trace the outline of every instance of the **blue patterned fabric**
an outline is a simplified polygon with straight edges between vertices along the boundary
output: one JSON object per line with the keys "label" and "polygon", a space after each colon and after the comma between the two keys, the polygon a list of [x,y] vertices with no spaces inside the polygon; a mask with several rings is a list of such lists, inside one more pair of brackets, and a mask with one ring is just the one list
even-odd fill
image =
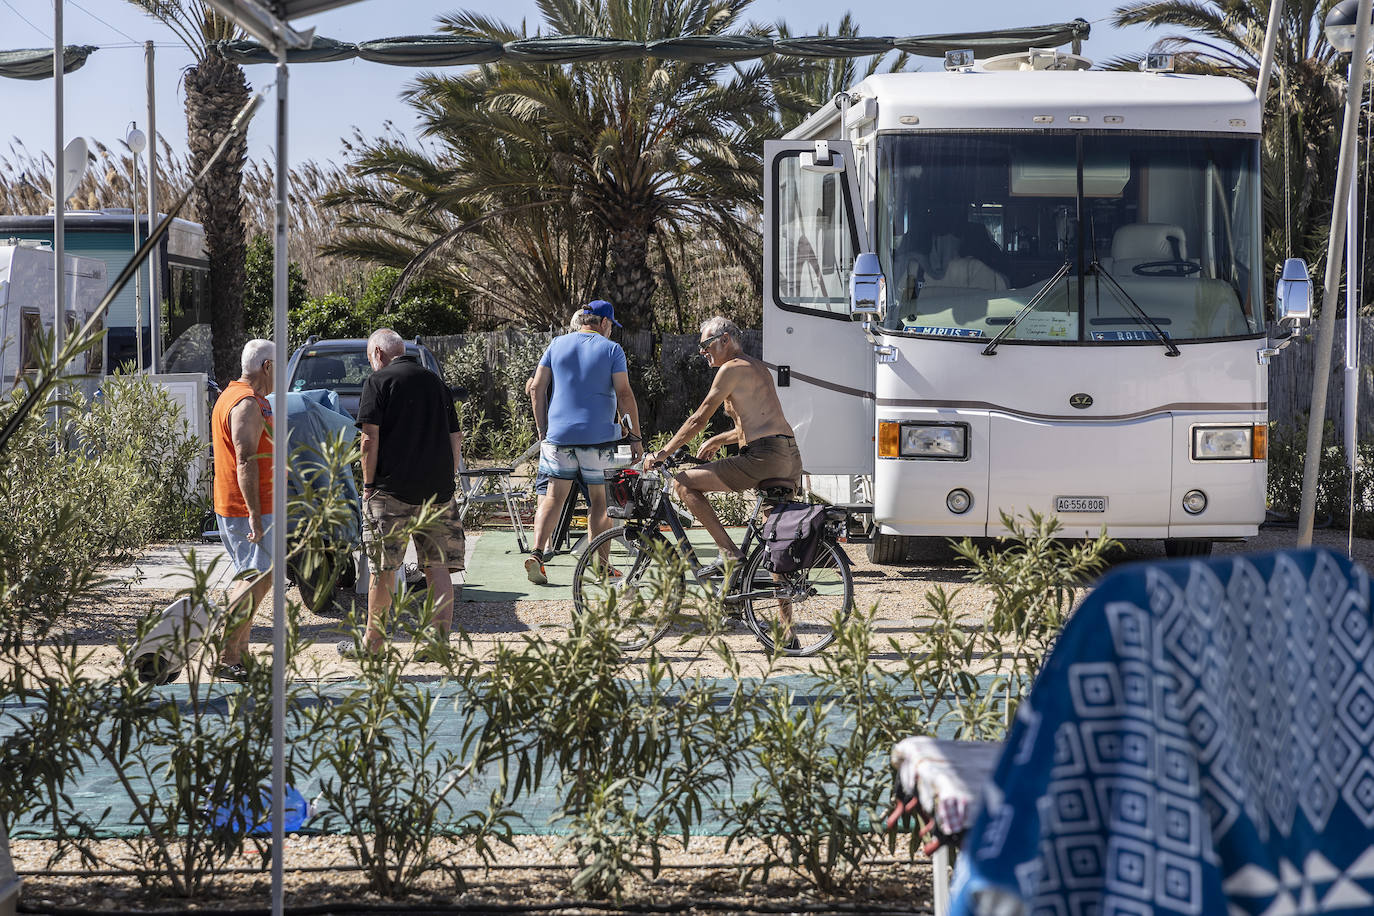
{"label": "blue patterned fabric", "polygon": [[1374,632],[1367,571],[1329,551],[1305,550],[1129,566],[1103,579],[1068,624],[1019,714],[983,800],[983,810],[964,844],[955,881],[954,914],[1277,914],[1374,909]]}

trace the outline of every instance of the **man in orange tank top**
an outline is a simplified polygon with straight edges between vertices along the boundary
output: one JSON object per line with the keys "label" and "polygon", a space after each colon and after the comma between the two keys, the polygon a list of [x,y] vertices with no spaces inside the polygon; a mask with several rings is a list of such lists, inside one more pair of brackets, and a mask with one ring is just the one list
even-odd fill
{"label": "man in orange tank top", "polygon": [[253,613],[271,588],[269,547],[272,521],[272,473],[271,408],[266,398],[273,390],[272,370],[276,346],[269,340],[255,339],[245,344],[241,357],[242,377],[228,384],[215,402],[211,422],[214,456],[214,508],[222,541],[235,568],[237,580],[229,592],[230,613],[217,675],[231,679],[241,679],[247,674],[242,660],[248,646]]}

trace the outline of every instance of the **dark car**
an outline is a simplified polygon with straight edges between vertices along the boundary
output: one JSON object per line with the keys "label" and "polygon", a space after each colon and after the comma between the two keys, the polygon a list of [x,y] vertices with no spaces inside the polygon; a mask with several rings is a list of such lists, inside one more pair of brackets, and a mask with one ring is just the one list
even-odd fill
{"label": "dark car", "polygon": [[[372,372],[366,353],[367,340],[362,338],[322,339],[312,337],[292,354],[288,367],[288,391],[295,392],[316,389],[331,389],[338,394],[342,408],[356,418],[359,398],[364,381]],[[407,355],[418,356],[421,365],[442,376],[438,362],[433,353],[417,339],[405,343]]]}

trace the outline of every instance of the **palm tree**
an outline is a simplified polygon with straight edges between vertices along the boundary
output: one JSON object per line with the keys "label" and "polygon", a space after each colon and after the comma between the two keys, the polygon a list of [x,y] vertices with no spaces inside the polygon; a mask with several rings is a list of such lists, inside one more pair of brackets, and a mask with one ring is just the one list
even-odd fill
{"label": "palm tree", "polygon": [[[221,384],[239,376],[239,351],[245,339],[243,303],[244,269],[247,246],[243,217],[242,179],[247,142],[241,137],[226,153],[196,193],[195,206],[204,230],[209,263],[209,290],[215,373]],[[214,41],[240,37],[236,25],[202,0],[128,0],[168,26],[194,55],[195,62],[184,74],[188,136],[193,172],[200,172],[250,95],[243,69],[219,56],[211,50]]]}
{"label": "palm tree", "polygon": [[446,136],[445,153],[436,157],[392,134],[370,141],[355,139],[349,179],[325,195],[322,202],[335,212],[337,232],[321,250],[328,255],[408,269],[401,282],[407,282],[411,273],[421,274],[470,294],[479,322],[513,322],[535,327],[563,326],[573,305],[593,298],[604,281],[606,242],[586,214],[564,197],[534,194],[488,182],[483,166],[501,162],[503,169],[544,174],[551,166],[523,149],[504,146],[490,131],[474,131]]}
{"label": "palm tree", "polygon": [[[589,218],[597,231],[585,240],[607,245],[610,267],[604,290],[629,328],[652,327],[651,302],[659,285],[654,258],[665,276],[672,276],[672,260],[694,230],[708,233],[744,260],[757,264],[758,230],[741,219],[741,211],[757,205],[761,195],[760,140],[749,128],[767,114],[770,104],[768,64],[732,65],[653,59],[639,59],[554,66],[486,65],[460,77],[426,75],[405,97],[420,111],[424,135],[451,146],[457,138],[477,133],[491,137],[480,158],[465,159],[448,192],[452,199],[485,203],[499,199],[573,207]],[[545,0],[541,5],[546,27],[554,34],[604,36],[642,41],[735,31],[749,0]],[[442,18],[440,30],[457,35],[480,35],[506,41],[526,37],[523,32],[470,11]],[[744,31],[762,35],[766,31],[749,25]]]}
{"label": "palm tree", "polygon": [[[1263,200],[1266,223],[1265,255],[1273,273],[1287,256],[1304,256],[1320,275],[1324,265],[1339,142],[1345,84],[1345,65],[1323,36],[1322,21],[1335,0],[1285,0],[1281,31],[1275,54],[1275,74],[1265,106],[1265,131],[1262,138]],[[1146,0],[1117,8],[1115,25],[1173,26],[1187,31],[1162,37],[1153,48],[1176,54],[1178,69],[1231,76],[1255,86],[1271,0]],[[1134,69],[1139,59],[1125,58],[1109,62],[1109,66]]]}

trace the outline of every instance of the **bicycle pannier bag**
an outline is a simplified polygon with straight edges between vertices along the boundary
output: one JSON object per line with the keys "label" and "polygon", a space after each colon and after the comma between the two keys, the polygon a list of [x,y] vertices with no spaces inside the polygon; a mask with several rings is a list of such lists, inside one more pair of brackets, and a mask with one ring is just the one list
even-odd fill
{"label": "bicycle pannier bag", "polygon": [[813,562],[824,528],[825,506],[802,503],[784,503],[772,512],[762,529],[763,543],[767,553],[765,566],[772,572],[785,573],[808,567]]}

